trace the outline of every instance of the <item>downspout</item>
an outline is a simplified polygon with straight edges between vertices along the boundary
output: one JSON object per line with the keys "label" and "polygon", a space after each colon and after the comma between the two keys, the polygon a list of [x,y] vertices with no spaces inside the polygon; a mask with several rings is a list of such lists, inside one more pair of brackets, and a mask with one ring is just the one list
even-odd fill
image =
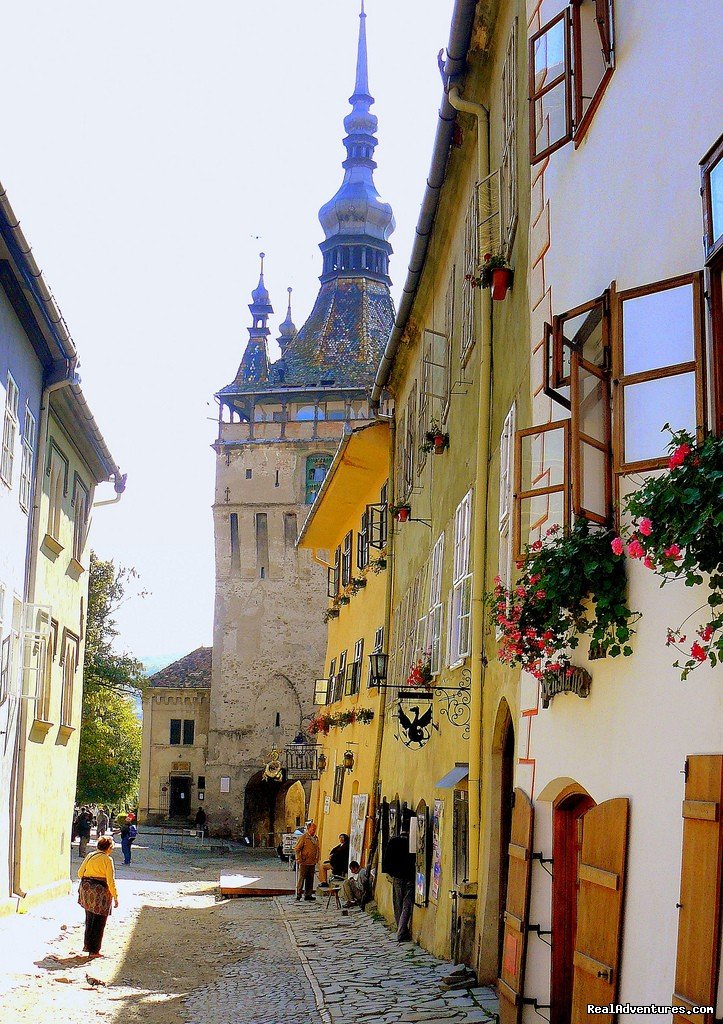
{"label": "downspout", "polygon": [[[482,698],[485,671],[483,622],[484,598],[486,578],[487,510],[489,447],[489,425],[491,394],[491,302],[489,290],[485,289],[481,291],[480,372],[480,385],[477,426],[477,448],[475,472],[475,511],[472,542],[473,570],[471,613],[472,622],[471,655],[471,718],[468,784],[469,788],[468,881],[473,884],[478,883],[481,830],[481,758],[483,705]],[[478,182],[489,174],[489,112],[483,105],[462,99],[457,86],[451,86],[447,94],[449,102],[456,110],[474,115],[477,120]]]}
{"label": "downspout", "polygon": [[[49,430],[49,407],[51,394],[79,381],[73,363],[67,365],[65,377],[46,386],[43,390],[41,398],[38,451],[36,461],[30,534],[30,547],[26,567],[24,603],[31,603],[35,592],[39,551],[40,509]],[[14,802],[11,817],[13,832],[13,892],[22,899],[26,894],[20,885],[21,851],[21,822],[17,819],[22,807],[28,710],[29,701],[21,700],[16,744]]]}
{"label": "downspout", "polygon": [[102,501],[93,503],[92,508],[98,508],[115,504],[120,501],[125,491],[127,479],[127,474],[123,474],[120,476],[114,476],[114,481],[115,497],[111,499],[107,499]]}

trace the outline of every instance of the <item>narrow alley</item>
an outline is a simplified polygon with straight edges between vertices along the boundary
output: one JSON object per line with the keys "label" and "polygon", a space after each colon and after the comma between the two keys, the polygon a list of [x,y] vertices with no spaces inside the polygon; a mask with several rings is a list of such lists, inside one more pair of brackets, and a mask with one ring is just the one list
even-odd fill
{"label": "narrow alley", "polygon": [[[375,914],[352,909],[347,916],[320,896],[314,905],[298,904],[291,895],[226,900],[218,895],[219,874],[239,871],[284,883],[277,858],[234,845],[230,853],[160,845],[160,833],[144,833],[134,848],[134,863],[124,868],[117,846],[114,852],[121,904],[109,920],[103,947],[105,957],[91,962],[82,952],[82,912],[73,895],[30,910],[27,914],[0,919],[0,941],[7,960],[0,990],[0,1022],[24,1024],[50,1018],[56,1024],[74,1024],[91,1016],[108,1024],[290,1024],[316,1018],[326,1024],[429,1022],[483,1022],[493,1018],[497,1003],[490,989],[442,990],[442,979],[451,972],[449,963],[439,961],[415,945],[401,945]],[[74,849],[73,868],[79,863]]]}

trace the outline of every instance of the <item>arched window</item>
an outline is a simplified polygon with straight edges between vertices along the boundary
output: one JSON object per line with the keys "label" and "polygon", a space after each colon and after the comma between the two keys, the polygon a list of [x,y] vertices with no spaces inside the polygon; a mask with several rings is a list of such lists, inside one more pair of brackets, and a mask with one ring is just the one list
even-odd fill
{"label": "arched window", "polygon": [[329,455],[313,455],[306,458],[306,469],[305,504],[312,504],[316,496],[327,473],[333,457]]}
{"label": "arched window", "polygon": [[307,421],[314,420],[314,414],[315,410],[314,405],[297,405],[295,412],[295,420]]}

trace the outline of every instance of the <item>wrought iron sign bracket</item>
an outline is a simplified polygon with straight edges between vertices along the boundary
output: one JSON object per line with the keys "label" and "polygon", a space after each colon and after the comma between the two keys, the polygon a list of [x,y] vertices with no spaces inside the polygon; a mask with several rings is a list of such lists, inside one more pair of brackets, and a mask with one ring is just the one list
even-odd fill
{"label": "wrought iron sign bracket", "polygon": [[539,937],[552,935],[552,930],[543,930],[539,924],[528,924],[527,928],[528,932],[532,932],[536,933]]}
{"label": "wrought iron sign bracket", "polygon": [[542,865],[546,864],[553,865],[553,858],[545,858],[542,852],[533,852],[530,859],[539,861]]}

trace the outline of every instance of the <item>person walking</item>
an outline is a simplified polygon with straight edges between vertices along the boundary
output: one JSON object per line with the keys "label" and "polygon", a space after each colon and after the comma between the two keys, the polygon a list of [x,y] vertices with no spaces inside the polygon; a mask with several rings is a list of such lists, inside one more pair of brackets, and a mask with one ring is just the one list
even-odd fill
{"label": "person walking", "polygon": [[409,849],[409,823],[406,819],[399,837],[393,837],[388,841],[383,858],[384,870],[392,879],[394,915],[397,926],[397,942],[411,941],[411,920],[413,904],[416,864],[416,857]]}
{"label": "person walking", "polygon": [[78,869],[78,875],[80,882],[78,901],[85,911],[84,951],[93,959],[104,955],[100,952],[107,919],[113,908],[119,905],[113,861],[111,855],[114,844],[110,837],[101,837],[97,843],[97,850],[87,855]]}
{"label": "person walking", "polygon": [[131,847],[137,835],[137,829],[135,825],[135,816],[130,812],[126,817],[126,819],[120,830],[121,842],[125,865],[131,864]]}
{"label": "person walking", "polygon": [[100,838],[104,835],[108,828],[109,822],[109,818],[105,808],[101,808],[98,813],[97,818],[97,837]]}
{"label": "person walking", "polygon": [[207,815],[203,808],[199,807],[196,813],[194,821],[194,826],[197,832],[200,832],[204,838],[208,835],[207,820]]}
{"label": "person walking", "polygon": [[307,826],[306,832],[300,837],[294,848],[294,852],[298,869],[296,896],[297,901],[301,901],[303,893],[305,901],[312,901],[316,898],[313,893],[315,869],[320,857],[319,841],[316,835],[317,827],[314,821],[310,821]]}
{"label": "person walking", "polygon": [[79,837],[79,856],[81,859],[85,858],[91,834],[92,820],[92,815],[90,811],[87,807],[83,807],[78,817],[76,825],[76,830]]}

